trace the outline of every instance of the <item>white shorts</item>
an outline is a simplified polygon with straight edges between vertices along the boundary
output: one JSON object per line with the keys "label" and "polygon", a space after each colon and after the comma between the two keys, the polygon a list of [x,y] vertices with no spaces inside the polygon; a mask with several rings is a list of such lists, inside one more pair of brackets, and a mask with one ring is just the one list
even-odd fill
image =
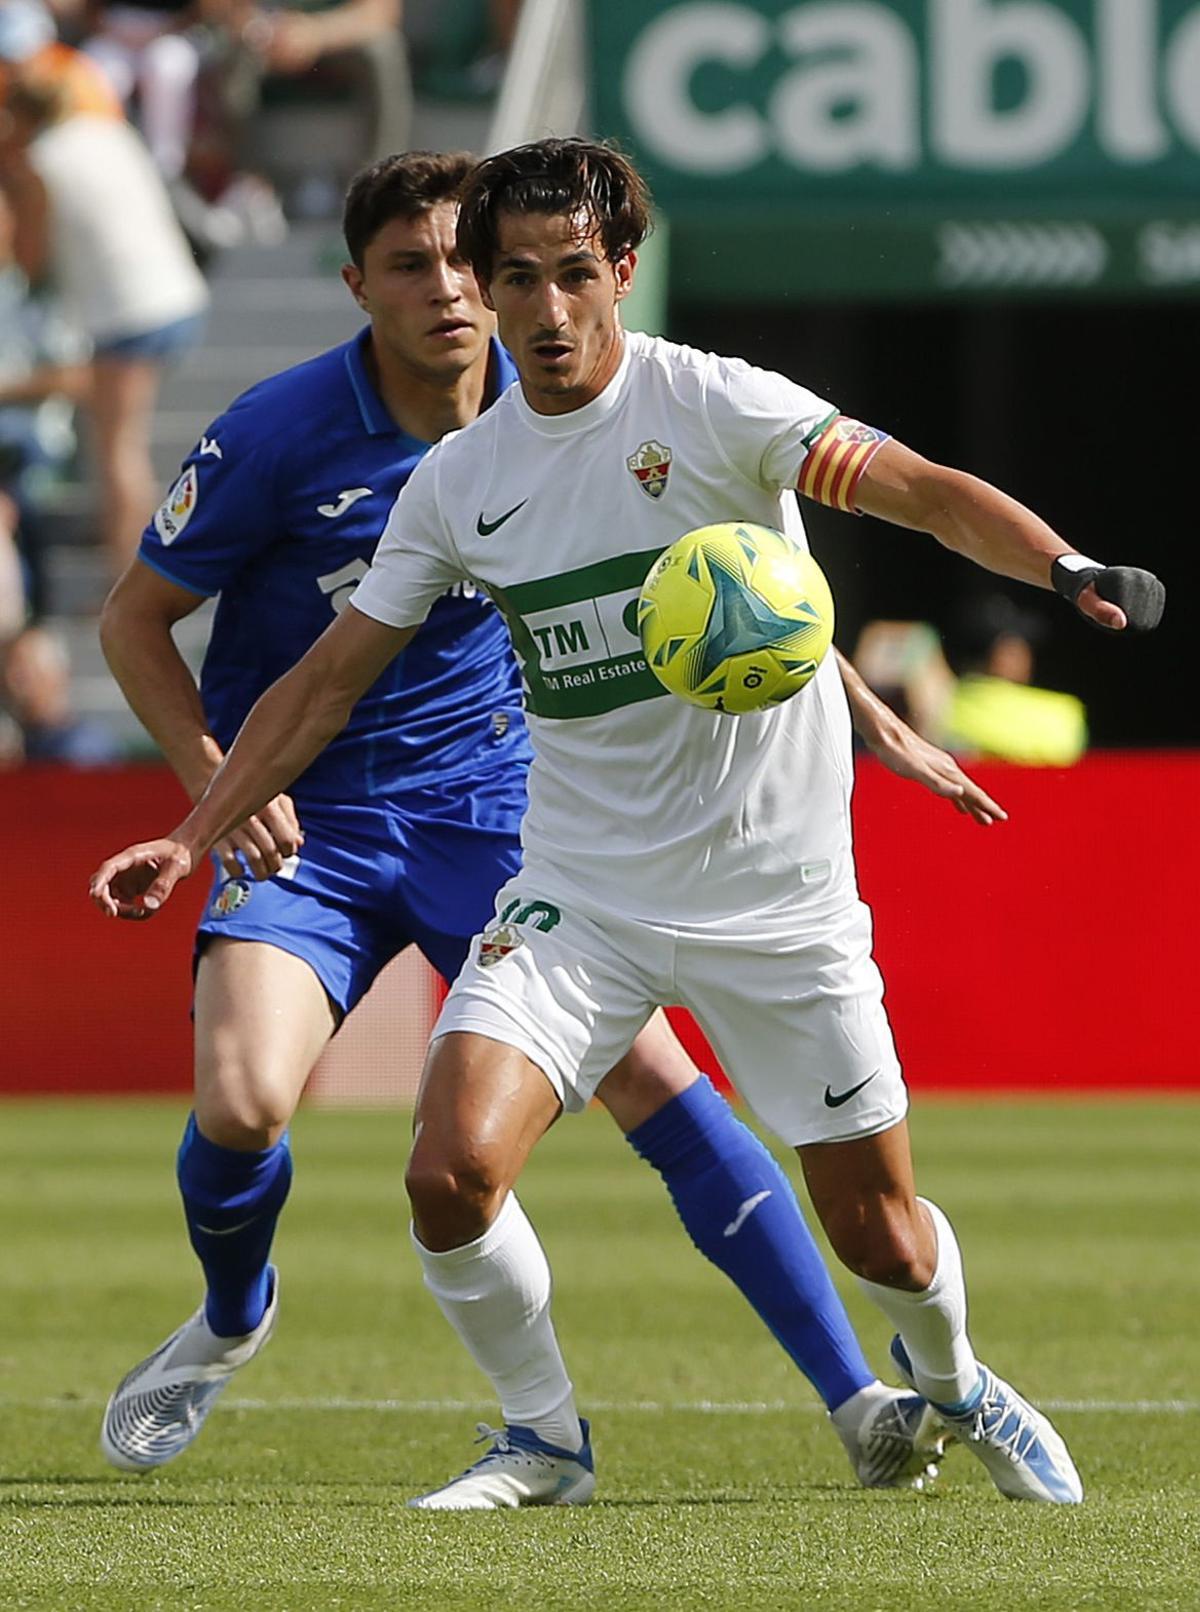
{"label": "white shorts", "polygon": [[753,939],[716,932],[682,934],[583,909],[577,902],[541,900],[519,874],[497,896],[497,923],[476,940],[434,1026],[434,1038],[452,1031],[474,1032],[520,1049],[545,1073],[568,1111],[583,1108],[657,1006],[680,1004],[692,1011],[731,1081],[759,1118],[788,1146],[850,1139],[886,1130],[906,1115],[907,1094],[882,1000],[882,979],[871,955],[871,915],[858,899],[818,924],[798,922],[794,935]]}

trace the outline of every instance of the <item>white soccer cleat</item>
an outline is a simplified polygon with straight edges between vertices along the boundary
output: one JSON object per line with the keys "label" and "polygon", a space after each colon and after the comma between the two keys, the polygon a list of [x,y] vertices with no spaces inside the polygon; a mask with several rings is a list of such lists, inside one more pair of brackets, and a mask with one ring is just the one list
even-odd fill
{"label": "white soccer cleat", "polygon": [[930,1486],[937,1476],[948,1433],[940,1417],[919,1394],[902,1392],[878,1383],[861,1392],[868,1400],[864,1414],[848,1427],[844,1416],[833,1417],[834,1426],[847,1451],[860,1484],[869,1488],[908,1488],[922,1490]]}
{"label": "white soccer cleat", "polygon": [[464,1472],[441,1488],[408,1501],[409,1508],[435,1510],[486,1510],[538,1505],[582,1505],[590,1501],[595,1488],[594,1465],[588,1420],[580,1419],[584,1443],[577,1453],[544,1442],[530,1428],[512,1425],[499,1430],[477,1423],[478,1442],[492,1439],[491,1449]]}
{"label": "white soccer cleat", "polygon": [[[1082,1481],[1063,1440],[1048,1418],[984,1365],[980,1366],[980,1385],[976,1395],[962,1405],[936,1407],[952,1437],[977,1456],[1002,1494],[1009,1498],[1056,1504],[1078,1504],[1084,1497]],[[891,1355],[906,1382],[913,1383],[911,1362],[899,1336],[891,1344]]]}
{"label": "white soccer cleat", "polygon": [[139,1472],[161,1467],[185,1451],[197,1437],[212,1406],[236,1370],[253,1358],[269,1340],[278,1311],[279,1274],[271,1267],[271,1299],[257,1329],[241,1338],[219,1339],[207,1325],[203,1306],[153,1353],[132,1369],[116,1388],[106,1407],[100,1435],[100,1447],[107,1460],[122,1471]]}

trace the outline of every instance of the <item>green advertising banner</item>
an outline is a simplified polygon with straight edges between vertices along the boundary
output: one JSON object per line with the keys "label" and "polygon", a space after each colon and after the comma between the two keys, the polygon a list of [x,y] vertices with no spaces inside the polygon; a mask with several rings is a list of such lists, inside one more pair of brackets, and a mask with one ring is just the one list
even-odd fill
{"label": "green advertising banner", "polygon": [[743,243],[737,259],[767,294],[784,288],[778,250],[795,247],[786,281],[793,289],[857,295],[1018,291],[1200,292],[1200,0],[591,0],[592,121],[635,151],[672,226],[673,248],[686,248],[695,272],[682,293],[710,297],[734,270],[719,236],[733,228]]}

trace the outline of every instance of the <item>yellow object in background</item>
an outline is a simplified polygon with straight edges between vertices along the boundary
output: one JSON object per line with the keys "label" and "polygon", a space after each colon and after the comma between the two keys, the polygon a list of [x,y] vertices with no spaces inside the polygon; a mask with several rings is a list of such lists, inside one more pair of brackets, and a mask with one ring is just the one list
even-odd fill
{"label": "yellow object in background", "polygon": [[957,753],[1028,765],[1067,766],[1079,761],[1087,746],[1086,709],[1077,697],[985,675],[971,674],[957,681],[946,714],[940,742]]}

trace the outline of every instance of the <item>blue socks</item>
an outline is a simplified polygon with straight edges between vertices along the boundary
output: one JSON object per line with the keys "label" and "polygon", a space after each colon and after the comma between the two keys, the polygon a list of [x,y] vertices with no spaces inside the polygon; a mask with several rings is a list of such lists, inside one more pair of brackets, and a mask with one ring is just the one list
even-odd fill
{"label": "blue socks", "polygon": [[202,1265],[207,1282],[206,1320],[218,1337],[240,1337],[256,1329],[270,1300],[269,1255],[276,1223],[288,1195],[293,1170],[286,1134],[277,1145],[262,1151],[238,1151],[216,1145],[199,1133],[193,1113],[188,1120],[177,1158],[177,1174],[191,1244]]}
{"label": "blue socks", "polygon": [[736,1284],[790,1357],[814,1385],[830,1412],[875,1380],[786,1176],[761,1142],[736,1118],[729,1105],[703,1076],[627,1136],[635,1151],[663,1176],[680,1218],[697,1248]]}

